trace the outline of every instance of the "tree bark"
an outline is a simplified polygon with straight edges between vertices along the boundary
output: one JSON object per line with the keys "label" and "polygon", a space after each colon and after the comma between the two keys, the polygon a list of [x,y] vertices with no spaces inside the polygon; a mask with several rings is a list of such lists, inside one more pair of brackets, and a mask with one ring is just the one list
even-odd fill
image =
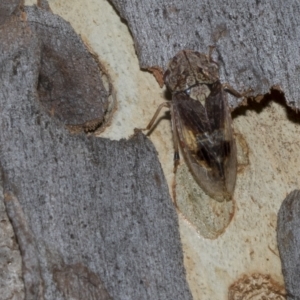
{"label": "tree bark", "polygon": [[[287,104],[295,109],[299,109],[300,103],[298,84],[299,72],[298,51],[300,44],[299,19],[300,7],[298,1],[290,1],[287,6],[286,1],[234,1],[236,2],[211,0],[197,1],[190,0],[184,1],[177,0],[170,2],[155,0],[146,1],[124,0],[111,0],[115,7],[128,24],[133,36],[141,67],[147,69],[155,67],[164,70],[169,60],[179,51],[183,49],[189,49],[207,53],[209,44],[216,46],[215,57],[221,68],[221,81],[232,83],[237,90],[245,90],[252,88],[254,96],[261,96],[269,92],[271,88],[280,89],[285,95]],[[237,99],[231,98],[230,102],[233,109],[240,104]]]}
{"label": "tree bark", "polygon": [[[64,125],[76,132],[94,130],[105,122],[107,112],[112,109],[111,84],[103,83],[103,71],[98,61],[87,49],[66,21],[48,11],[34,7],[8,14],[0,29],[1,49],[0,61],[1,69],[0,91],[1,153],[0,158],[4,201],[22,256],[22,274],[27,299],[192,299],[186,280],[176,212],[172,204],[164,177],[153,145],[139,132],[129,140],[112,141],[81,133],[71,134]],[[6,298],[23,297],[14,290]]]}
{"label": "tree bark", "polygon": [[284,276],[288,300],[296,299],[300,299],[300,257],[299,253],[300,243],[299,237],[300,237],[300,190],[295,190],[288,195],[282,204],[278,214],[277,237],[278,246],[282,263],[282,269]]}

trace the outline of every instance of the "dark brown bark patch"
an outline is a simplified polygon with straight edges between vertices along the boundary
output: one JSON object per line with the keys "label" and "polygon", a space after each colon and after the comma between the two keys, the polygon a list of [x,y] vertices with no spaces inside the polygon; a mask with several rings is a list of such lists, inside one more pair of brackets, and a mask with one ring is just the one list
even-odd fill
{"label": "dark brown bark patch", "polygon": [[[27,25],[38,37],[40,44],[40,67],[37,88],[40,102],[44,105],[49,114],[56,117],[67,125],[71,126],[73,130],[79,130],[81,126],[85,131],[92,131],[107,122],[107,114],[112,114],[115,101],[109,77],[107,73],[96,56],[92,55],[79,37],[68,23],[58,16],[51,13],[51,12],[34,7],[25,9],[27,16]],[[103,83],[103,78],[109,81]]]}

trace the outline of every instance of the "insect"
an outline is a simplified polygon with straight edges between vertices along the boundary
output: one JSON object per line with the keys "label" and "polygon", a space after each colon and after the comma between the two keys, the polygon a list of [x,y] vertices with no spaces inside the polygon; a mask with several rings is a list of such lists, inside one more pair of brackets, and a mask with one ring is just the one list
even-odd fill
{"label": "insect", "polygon": [[227,84],[222,85],[219,79],[219,67],[217,63],[213,61],[211,54],[213,47],[210,47],[209,56],[195,51],[187,50],[179,51],[170,61],[164,75],[164,80],[165,84],[172,94],[172,101],[161,103],[149,124],[144,130],[150,130],[163,107],[169,107],[171,114],[171,121],[174,146],[174,166],[176,171],[179,161],[179,143],[181,148],[185,161],[199,186],[203,189],[206,194],[218,201],[230,200],[234,191],[237,169],[237,163],[236,144],[233,136],[232,121],[225,90],[237,97],[242,97],[246,94],[240,94]]}

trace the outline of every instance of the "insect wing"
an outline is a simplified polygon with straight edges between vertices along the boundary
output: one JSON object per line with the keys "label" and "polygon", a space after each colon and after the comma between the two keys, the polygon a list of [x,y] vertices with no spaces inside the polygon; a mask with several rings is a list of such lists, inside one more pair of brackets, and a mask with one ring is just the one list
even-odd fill
{"label": "insect wing", "polygon": [[184,93],[177,93],[173,95],[172,115],[175,129],[178,136],[185,160],[189,167],[196,181],[208,195],[219,201],[231,198],[234,188],[236,177],[236,147],[231,126],[231,117],[228,106],[226,96],[220,84],[218,87],[214,88],[209,96],[205,99],[205,108],[199,100],[194,100]]}
{"label": "insect wing", "polygon": [[236,143],[233,135],[231,114],[229,108],[227,100],[227,95],[224,90],[220,82],[212,91],[210,95],[206,100],[205,104],[207,113],[212,127],[212,132],[219,132],[219,143],[217,140],[216,142],[219,146],[219,158],[222,162],[223,166],[224,188],[224,193],[226,193],[231,197],[233,193],[235,185],[236,180],[237,168],[237,156]]}

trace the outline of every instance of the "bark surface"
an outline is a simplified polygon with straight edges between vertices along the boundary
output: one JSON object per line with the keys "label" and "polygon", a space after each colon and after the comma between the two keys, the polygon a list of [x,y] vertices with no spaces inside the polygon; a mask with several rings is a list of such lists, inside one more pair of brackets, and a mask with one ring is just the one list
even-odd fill
{"label": "bark surface", "polygon": [[[288,105],[296,109],[300,108],[299,85],[299,74],[300,66],[299,53],[300,41],[299,20],[300,7],[299,2],[295,0],[289,2],[281,1],[228,1],[208,0],[200,1],[186,0],[163,1],[155,0],[144,1],[128,0],[111,0],[115,7],[128,24],[133,36],[141,67],[147,69],[155,67],[165,70],[168,61],[180,50],[189,49],[207,53],[210,45],[216,46],[214,56],[221,68],[221,82],[227,82],[240,91],[252,88],[254,96],[263,95],[269,92],[272,87],[284,92]],[[237,107],[240,100],[230,97],[230,103],[233,108]]]}
{"label": "bark surface", "polygon": [[278,247],[282,264],[282,271],[284,276],[287,295],[287,300],[300,299],[300,255],[299,251],[300,247],[300,190],[295,190],[289,194],[283,202],[278,214],[277,237]]}
{"label": "bark surface", "polygon": [[[1,73],[0,84],[0,121],[1,125],[0,144],[0,159],[4,201],[22,256],[22,272],[26,299],[192,299],[186,281],[176,213],[169,195],[155,149],[149,140],[139,133],[128,140],[112,141],[82,134],[71,134],[64,125],[81,126],[84,130],[96,127],[102,123],[110,104],[110,90],[102,80],[101,69],[96,59],[87,49],[68,23],[48,11],[34,7],[21,10],[9,9],[4,23],[0,28],[1,53],[0,58]],[[16,291],[12,290],[8,298],[16,297]]]}

